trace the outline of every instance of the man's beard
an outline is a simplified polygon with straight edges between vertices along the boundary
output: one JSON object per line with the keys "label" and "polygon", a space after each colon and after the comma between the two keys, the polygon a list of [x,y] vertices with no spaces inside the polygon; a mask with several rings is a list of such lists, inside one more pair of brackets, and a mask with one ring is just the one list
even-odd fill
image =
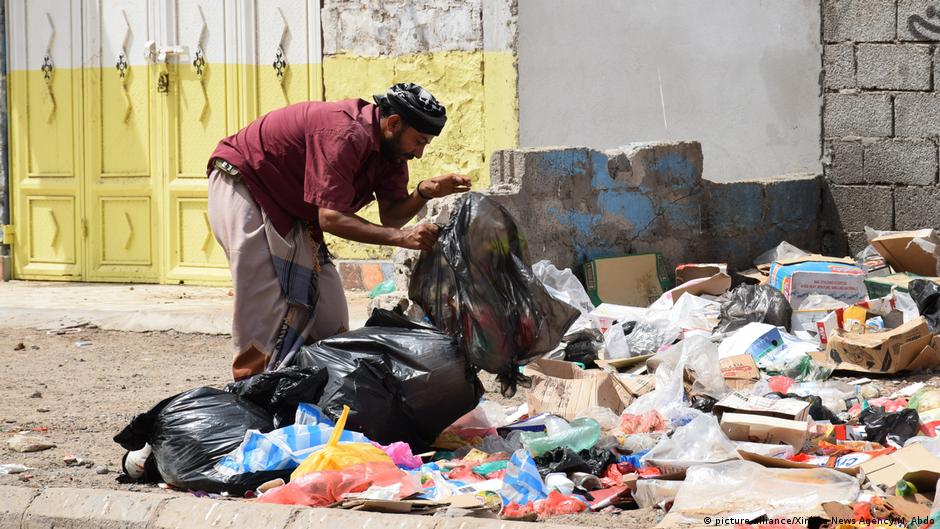
{"label": "man's beard", "polygon": [[393,134],[392,138],[388,139],[383,138],[381,141],[380,148],[381,153],[384,159],[391,162],[400,163],[405,163],[415,156],[406,154],[400,149],[400,141],[404,129],[402,128]]}

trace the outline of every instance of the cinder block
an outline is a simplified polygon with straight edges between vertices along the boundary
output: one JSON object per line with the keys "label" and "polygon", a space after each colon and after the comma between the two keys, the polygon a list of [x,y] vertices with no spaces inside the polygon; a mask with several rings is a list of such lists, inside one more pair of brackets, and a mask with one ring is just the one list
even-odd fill
{"label": "cinder block", "polygon": [[895,96],[895,136],[900,137],[936,137],[940,132],[940,97],[934,94],[916,93],[906,93]]}
{"label": "cinder block", "polygon": [[824,48],[824,72],[825,88],[833,90],[848,88],[854,88],[856,84],[855,57],[855,49],[852,43],[838,44],[826,45]]}
{"label": "cinder block", "polygon": [[849,255],[853,256],[857,254],[868,246],[868,240],[865,232],[849,232],[845,233],[848,246]]}
{"label": "cinder block", "polygon": [[938,162],[936,144],[930,141],[887,141],[864,145],[864,180],[869,183],[892,183],[912,185],[930,185],[937,181]]}
{"label": "cinder block", "polygon": [[[300,510],[297,515],[284,529],[335,528],[394,529],[438,529],[439,518],[409,515],[362,512],[333,509],[308,508]],[[499,525],[493,525],[494,521],[490,521],[492,528],[497,529]]]}
{"label": "cinder block", "polygon": [[932,52],[930,46],[909,44],[905,45],[887,44],[859,44],[856,51],[857,69],[857,81],[860,88],[887,90],[931,90]]}
{"label": "cinder block", "polygon": [[934,31],[936,27],[940,26],[940,8],[935,0],[898,0],[897,24],[898,28],[898,39],[904,41],[935,41],[940,40],[940,32]]}
{"label": "cinder block", "polygon": [[765,217],[765,222],[790,230],[808,230],[816,223],[821,201],[821,180],[819,175],[809,173],[801,174],[782,175],[778,177],[767,179],[764,187]]}
{"label": "cinder block", "polygon": [[754,226],[760,224],[764,216],[763,200],[764,196],[764,186],[757,182],[741,182],[721,183],[706,181],[707,198],[703,201],[704,219],[704,231],[711,233],[720,233],[724,235],[730,235],[740,231],[745,231]]}
{"label": "cinder block", "polygon": [[23,487],[7,486],[0,486],[0,529],[20,529],[22,519],[28,507],[35,497],[40,493],[39,489]]}
{"label": "cinder block", "polygon": [[894,201],[891,188],[880,186],[846,186],[834,185],[830,187],[835,209],[835,220],[840,228],[847,232],[855,231],[857,232],[864,231],[865,226],[878,227],[882,229],[891,229],[893,222]]}
{"label": "cinder block", "polygon": [[282,505],[211,500],[205,498],[182,497],[170,499],[159,511],[148,529],[182,529],[192,527],[238,529],[284,529],[294,514],[296,507]]}
{"label": "cinder block", "polygon": [[826,146],[826,154],[829,161],[824,164],[825,174],[834,184],[849,184],[864,183],[863,168],[863,147],[861,141],[827,141]]}
{"label": "cinder block", "polygon": [[[25,513],[22,524],[22,529],[46,529],[52,527],[59,529],[84,529],[90,527],[105,529],[145,529],[153,515],[167,498],[163,495],[84,489],[51,488],[43,490],[41,494],[32,501]],[[187,527],[192,526],[184,524],[179,527]]]}
{"label": "cinder block", "polygon": [[911,186],[909,187],[901,187],[895,190],[896,228],[900,230],[910,230],[924,228],[940,228],[940,189],[933,187],[925,187]]}
{"label": "cinder block", "polygon": [[895,39],[896,33],[896,21],[897,9],[894,0],[823,0],[823,30],[825,42],[838,42],[851,41],[864,42],[891,41]]}
{"label": "cinder block", "polygon": [[824,137],[829,138],[858,137],[889,137],[892,133],[892,108],[891,97],[886,94],[827,94],[825,98],[824,121]]}

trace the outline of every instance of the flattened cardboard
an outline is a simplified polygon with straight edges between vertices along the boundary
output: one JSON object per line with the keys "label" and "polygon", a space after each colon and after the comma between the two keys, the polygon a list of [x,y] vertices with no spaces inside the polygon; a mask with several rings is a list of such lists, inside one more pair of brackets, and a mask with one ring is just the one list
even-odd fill
{"label": "flattened cardboard", "polygon": [[[792,461],[785,459],[771,457],[742,450],[738,450],[738,452],[744,460],[755,462],[769,468],[783,468],[804,469],[825,468],[806,463]],[[854,467],[850,468],[836,468],[832,469],[852,476],[857,476],[862,467]]]}
{"label": "flattened cardboard", "polygon": [[677,266],[675,271],[676,283],[677,286],[694,279],[703,279],[712,277],[718,274],[727,274],[727,263],[689,263]]}
{"label": "flattened cardboard", "polygon": [[902,479],[913,483],[919,492],[933,491],[940,476],[940,460],[920,444],[916,443],[890,454],[881,456],[862,463],[861,467],[865,472],[870,481],[884,489],[893,489],[897,482]]}
{"label": "flattened cardboard", "polygon": [[741,354],[724,358],[720,360],[720,368],[726,383],[732,390],[746,390],[759,380],[760,376],[760,372],[753,357],[748,354]]}
{"label": "flattened cardboard", "polygon": [[659,298],[670,286],[664,258],[659,253],[651,253],[596,259],[585,263],[583,267],[587,293],[594,304],[609,303],[638,307],[646,307]]}
{"label": "flattened cardboard", "polygon": [[732,440],[776,444],[786,443],[800,451],[808,438],[808,421],[796,421],[767,416],[725,412],[721,418],[720,425],[723,432]]}
{"label": "flattened cardboard", "polygon": [[674,301],[678,301],[681,296],[686,293],[696,296],[706,294],[714,296],[719,296],[728,291],[731,287],[731,277],[725,273],[719,273],[707,278],[695,279],[687,282],[667,292],[666,296]]}
{"label": "flattened cardboard", "polygon": [[766,416],[789,420],[805,421],[808,416],[809,403],[798,399],[789,398],[779,399],[770,399],[735,391],[718,401],[713,408],[713,413],[720,418],[725,413],[733,413]]}
{"label": "flattened cardboard", "polygon": [[936,235],[933,229],[924,229],[913,231],[901,232],[872,239],[870,243],[885,259],[888,264],[897,272],[909,272],[924,276],[937,276],[937,257],[912,242],[915,238],[919,238],[936,241]]}
{"label": "flattened cardboard", "polygon": [[902,371],[932,368],[940,366],[940,355],[932,345],[933,335],[929,330],[923,317],[919,317],[894,329],[882,332],[859,334],[836,330],[829,338],[827,345],[827,355],[836,365],[836,369],[864,373],[879,373],[892,374]]}
{"label": "flattened cardboard", "polygon": [[595,406],[609,407],[614,413],[620,414],[633,398],[616,376],[603,370],[585,370],[570,362],[541,359],[525,367],[525,374],[531,377],[532,385],[526,392],[530,417],[542,413],[551,413],[572,421],[583,411]]}

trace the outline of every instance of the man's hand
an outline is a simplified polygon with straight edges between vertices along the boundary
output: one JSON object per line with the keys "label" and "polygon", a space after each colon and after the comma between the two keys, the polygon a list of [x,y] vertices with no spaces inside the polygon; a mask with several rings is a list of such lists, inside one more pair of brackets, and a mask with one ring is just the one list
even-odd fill
{"label": "man's hand", "polygon": [[418,184],[419,194],[425,197],[434,198],[440,198],[451,194],[465,192],[470,190],[471,181],[468,177],[456,174],[448,174],[428,179],[423,181]]}
{"label": "man's hand", "polygon": [[401,238],[396,245],[407,249],[422,250],[431,250],[438,238],[439,234],[439,229],[437,225],[432,223],[425,223],[401,230]]}

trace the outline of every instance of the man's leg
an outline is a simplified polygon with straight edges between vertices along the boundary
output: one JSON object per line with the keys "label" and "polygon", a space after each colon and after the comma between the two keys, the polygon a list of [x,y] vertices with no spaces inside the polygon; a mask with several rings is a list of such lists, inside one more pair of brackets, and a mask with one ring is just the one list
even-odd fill
{"label": "man's leg", "polygon": [[273,264],[265,233],[261,212],[243,182],[233,183],[230,177],[215,169],[209,176],[209,219],[214,235],[224,250],[229,260],[234,290],[234,312],[232,333],[234,350],[233,359],[233,376],[236,380],[264,371],[267,359],[272,353],[281,322],[288,309]]}
{"label": "man's leg", "polygon": [[332,262],[322,267],[319,276],[319,295],[314,320],[305,328],[306,343],[308,343],[345,332],[349,329],[349,320],[348,307],[344,291],[338,271]]}

